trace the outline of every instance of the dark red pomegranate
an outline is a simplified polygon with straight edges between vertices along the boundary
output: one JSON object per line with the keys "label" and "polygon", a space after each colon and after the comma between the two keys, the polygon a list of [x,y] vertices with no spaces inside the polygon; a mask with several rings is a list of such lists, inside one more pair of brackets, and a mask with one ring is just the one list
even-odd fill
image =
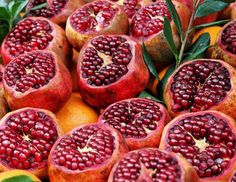
{"label": "dark red pomegranate", "polygon": [[229,182],[236,182],[236,172],[234,172],[232,176],[230,178]]}
{"label": "dark red pomegranate", "polygon": [[126,141],[130,150],[132,150],[147,147],[158,147],[163,129],[166,123],[170,121],[171,119],[167,111],[163,105],[149,99],[137,98],[130,99],[119,101],[109,106],[103,111],[98,120],[99,123],[103,123],[111,126],[116,129],[122,134]]}
{"label": "dark red pomegranate", "polygon": [[94,124],[80,126],[63,136],[56,142],[51,151],[49,157],[49,168],[48,172],[49,174],[50,182],[62,182],[66,181],[75,182],[106,182],[110,172],[113,166],[124,154],[128,152],[128,148],[121,134],[111,127],[106,126],[108,125]]}
{"label": "dark red pomegranate", "polygon": [[81,51],[79,56],[77,69],[78,83],[81,95],[86,102],[96,107],[105,107],[117,101],[133,97],[143,90],[144,90],[148,83],[149,77],[149,73],[143,59],[141,45],[132,40],[128,36],[120,35],[102,35],[94,38],[85,44]]}
{"label": "dark red pomegranate", "polygon": [[168,111],[172,116],[176,116],[184,113],[191,112],[207,110],[216,110],[221,111],[230,116],[236,119],[236,101],[235,103],[236,95],[236,72],[233,67],[228,64],[224,62],[219,60],[203,59],[199,59],[184,63],[170,76],[165,87],[164,94],[164,99],[166,103]]}
{"label": "dark red pomegranate", "polygon": [[107,34],[126,34],[128,31],[129,22],[128,24],[128,18],[125,12],[121,8],[120,6],[112,2],[104,0],[100,0],[89,3],[83,6],[77,10],[68,18],[66,28],[66,35],[68,39],[71,44],[76,50],[80,50],[81,48],[89,39],[98,35]]}
{"label": "dark red pomegranate", "polygon": [[175,154],[160,150],[156,148],[145,148],[133,151],[126,154],[113,168],[108,180],[108,182],[155,182],[198,182],[198,177],[195,171],[191,165],[187,161],[187,160],[182,157]]}
{"label": "dark red pomegranate", "polygon": [[[171,22],[172,31],[173,35],[174,42],[177,48],[181,47],[180,46],[180,41],[178,33],[173,21],[172,20],[166,4],[164,0],[160,0],[156,2],[146,6],[138,11],[133,17],[131,22],[130,33],[131,37],[140,43],[144,42],[146,46],[148,52],[151,57],[156,63],[157,69],[159,70],[171,63],[173,59],[173,55],[169,48],[167,43],[164,37],[163,31],[163,27],[164,17],[168,18]],[[187,6],[177,1],[173,0],[173,2],[182,22],[183,32],[184,33],[188,25],[191,13]]]}
{"label": "dark red pomegranate", "polygon": [[69,98],[72,91],[72,84],[71,77],[69,72],[60,59],[55,53],[49,51],[43,50],[39,50],[23,54],[19,56],[8,64],[6,66],[4,70],[3,77],[3,83],[5,92],[5,96],[10,108],[13,110],[25,107],[31,107],[42,108],[50,110],[55,112],[59,110],[65,103]]}
{"label": "dark red pomegranate", "polygon": [[5,38],[1,46],[1,51],[3,62],[5,65],[21,54],[35,50],[49,50],[55,52],[59,56],[60,56],[62,61],[67,65],[69,64],[71,53],[71,49],[65,36],[65,33],[63,29],[57,25],[53,23],[47,19],[42,17],[29,17],[21,20]]}
{"label": "dark red pomegranate", "polygon": [[41,178],[47,178],[47,170],[48,156],[51,149],[53,145],[58,138],[62,134],[57,122],[55,115],[49,111],[41,109],[31,108],[24,108],[22,109],[10,112],[1,119],[0,128],[0,171],[6,171],[12,169],[22,169],[32,173]]}
{"label": "dark red pomegranate", "polygon": [[219,35],[218,40],[215,45],[213,49],[213,52],[211,57],[214,58],[221,59],[228,63],[234,67],[236,67],[236,20],[234,20],[225,25],[222,29]]}
{"label": "dark red pomegranate", "polygon": [[183,115],[178,116],[167,125],[164,129],[163,134],[161,139],[160,148],[168,151],[173,152],[180,154],[188,160],[194,167],[202,181],[208,182],[211,181],[213,182],[218,181],[228,181],[231,174],[236,168],[236,162],[235,164],[236,156],[235,154],[236,150],[236,122],[230,117],[220,112],[216,111],[202,111],[198,112],[192,113],[187,113]]}
{"label": "dark red pomegranate", "polygon": [[82,0],[30,0],[27,6],[27,9],[30,9],[40,4],[47,2],[48,4],[48,6],[35,10],[29,12],[28,16],[34,16],[39,17],[39,16],[43,17],[48,18],[53,22],[57,24],[64,25],[65,25],[66,22],[69,15],[73,13],[76,9],[81,7],[84,3],[84,1]]}

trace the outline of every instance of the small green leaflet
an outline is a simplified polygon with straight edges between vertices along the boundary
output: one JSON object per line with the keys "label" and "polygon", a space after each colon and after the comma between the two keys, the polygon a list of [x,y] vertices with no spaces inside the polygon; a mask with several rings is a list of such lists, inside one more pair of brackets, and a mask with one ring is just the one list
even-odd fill
{"label": "small green leaflet", "polygon": [[198,26],[193,27],[193,29],[196,29],[194,30],[204,28],[212,26],[223,25],[231,21],[230,19],[225,19],[227,20],[222,20],[209,23],[197,25]]}
{"label": "small green leaflet", "polygon": [[18,176],[12,176],[14,177],[7,178],[1,181],[4,182],[41,182],[39,181],[31,180],[33,179],[28,176],[24,175],[20,175]]}
{"label": "small green leaflet", "polygon": [[164,104],[162,101],[158,100],[158,99],[147,92],[145,91],[144,91],[140,93],[138,97],[141,98],[148,98],[157,102]]}

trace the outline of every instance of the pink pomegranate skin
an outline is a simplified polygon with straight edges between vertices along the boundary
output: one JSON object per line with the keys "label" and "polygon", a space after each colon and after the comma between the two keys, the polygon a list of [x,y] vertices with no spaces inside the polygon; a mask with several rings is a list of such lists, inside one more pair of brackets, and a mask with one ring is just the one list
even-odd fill
{"label": "pink pomegranate skin", "polygon": [[[4,65],[8,64],[8,63],[21,54],[35,50],[47,50],[55,52],[61,59],[64,64],[68,66],[71,58],[72,52],[71,48],[66,38],[64,30],[61,27],[47,19],[42,17],[29,17],[20,21],[12,31],[7,34],[2,43],[0,50],[2,57]],[[14,48],[13,50],[20,49],[24,46],[22,45],[26,46],[27,50],[26,51],[24,47],[21,52],[17,51],[14,55],[9,51]],[[40,22],[37,26],[31,27],[25,28],[28,21],[30,24]],[[42,25],[42,22],[48,24],[44,26],[48,27],[44,30],[39,30]],[[46,37],[42,37],[41,35],[46,32],[48,30]],[[40,47],[45,41],[47,46]],[[26,43],[21,40],[26,38],[27,42]],[[34,35],[33,31],[34,31],[38,34]],[[11,41],[13,40],[17,41],[17,43]],[[34,39],[37,39],[37,41],[33,42]],[[34,30],[38,28],[38,30]]]}

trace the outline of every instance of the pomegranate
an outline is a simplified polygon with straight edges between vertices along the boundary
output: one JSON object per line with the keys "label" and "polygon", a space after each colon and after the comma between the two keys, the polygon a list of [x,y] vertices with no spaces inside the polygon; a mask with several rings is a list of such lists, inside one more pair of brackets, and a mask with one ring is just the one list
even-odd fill
{"label": "pomegranate", "polygon": [[234,172],[232,176],[230,178],[229,182],[236,182],[236,172]]}
{"label": "pomegranate", "polygon": [[3,71],[4,67],[0,64],[0,119],[7,113],[7,109],[8,109],[6,101],[4,97],[4,91],[2,81]]}
{"label": "pomegranate", "polygon": [[164,127],[166,123],[170,121],[171,119],[167,111],[163,105],[149,99],[137,98],[133,98],[131,99],[123,100],[115,103],[106,108],[100,116],[98,120],[99,123],[103,123],[111,126],[116,129],[122,134],[126,141],[130,150],[138,149],[145,147],[158,147],[159,145],[161,135]]}
{"label": "pomegranate", "polygon": [[231,174],[236,168],[236,162],[235,164],[236,157],[235,153],[236,149],[236,122],[230,117],[220,112],[216,111],[199,111],[201,112],[188,113],[181,115],[177,117],[168,124],[164,129],[163,134],[161,139],[160,148],[168,151],[173,152],[180,154],[184,157],[193,165],[199,176],[202,182],[217,181],[226,182]]}
{"label": "pomegranate", "polygon": [[164,99],[168,110],[171,115],[176,116],[188,112],[202,111],[208,109],[221,111],[230,116],[236,118],[236,101],[235,103],[236,95],[236,72],[233,67],[228,64],[224,62],[219,60],[203,59],[199,59],[184,63],[171,75],[167,81],[164,91]]}
{"label": "pomegranate", "polygon": [[78,83],[81,95],[84,100],[91,105],[104,108],[110,104],[115,102],[121,100],[133,97],[140,92],[145,89],[148,83],[149,77],[149,73],[143,59],[141,45],[132,40],[128,36],[122,35],[102,35],[94,38],[85,44],[80,53],[78,61],[77,72]]}
{"label": "pomegranate", "polygon": [[[172,20],[166,4],[164,0],[161,0],[146,6],[138,11],[133,17],[131,23],[130,34],[133,39],[140,43],[144,42],[146,46],[148,52],[150,56],[156,63],[157,69],[159,70],[171,63],[173,59],[173,55],[169,48],[167,43],[164,37],[163,31],[163,27],[164,17],[168,18],[171,22],[172,31],[173,35],[174,42],[177,48],[181,47],[180,46],[180,41],[178,33],[173,21]],[[189,21],[191,13],[187,6],[177,1],[173,0],[173,2],[182,22],[183,33],[186,31]]]}
{"label": "pomegranate", "polygon": [[234,20],[236,19],[236,1],[234,4],[233,2],[231,13],[231,19]]}
{"label": "pomegranate", "polygon": [[193,0],[176,0],[186,5],[191,11],[192,13],[193,9],[193,2],[194,4]]}
{"label": "pomegranate", "polygon": [[60,56],[62,61],[67,65],[68,65],[70,58],[71,53],[71,49],[65,36],[65,33],[63,29],[57,25],[53,23],[47,19],[42,17],[29,17],[21,20],[5,38],[1,46],[1,51],[3,62],[5,65],[18,56],[18,55],[35,50],[49,50],[54,52]]}
{"label": "pomegranate", "polygon": [[3,65],[0,64],[0,95],[3,91],[3,85],[2,81],[3,73],[4,68]]}
{"label": "pomegranate", "polygon": [[4,70],[3,77],[3,83],[5,91],[5,96],[10,108],[13,110],[18,109],[24,107],[34,107],[47,109],[55,112],[59,110],[66,102],[69,98],[72,91],[72,83],[70,74],[66,67],[61,62],[59,57],[54,53],[49,51],[43,50],[37,50],[27,53],[23,54],[19,56],[11,62],[7,64]]}
{"label": "pomegranate", "polygon": [[71,44],[76,50],[80,50],[87,40],[97,35],[106,34],[126,34],[128,31],[128,18],[125,12],[121,8],[120,6],[112,2],[104,0],[98,0],[85,5],[80,8],[76,11],[68,18],[66,28],[66,35],[68,39]]}
{"label": "pomegranate", "polygon": [[211,56],[213,58],[221,59],[228,63],[234,67],[236,67],[236,45],[235,41],[236,41],[235,35],[236,37],[236,20],[234,20],[225,25],[222,29],[220,33],[217,41],[213,49],[213,52]]}
{"label": "pomegranate", "polygon": [[128,148],[121,134],[114,129],[106,125],[96,124],[91,124],[87,125],[83,125],[75,129],[63,136],[56,142],[51,151],[49,157],[49,168],[48,172],[49,174],[50,182],[64,182],[68,181],[73,182],[106,182],[110,172],[113,166],[124,154],[128,152]]}
{"label": "pomegranate", "polygon": [[113,167],[109,177],[108,182],[124,182],[128,181],[133,182],[153,182],[155,181],[162,182],[166,181],[171,182],[198,182],[198,177],[195,171],[192,166],[188,163],[186,159],[173,153],[169,153],[165,151],[160,150],[156,148],[144,148],[138,150],[132,151],[128,153]]}
{"label": "pomegranate", "polygon": [[233,9],[236,5],[235,6],[236,3],[234,2],[235,3],[230,3],[227,7],[218,13],[218,19],[222,20],[229,19],[231,18],[231,14]]}
{"label": "pomegranate", "polygon": [[41,109],[31,108],[24,108],[9,113],[2,118],[0,124],[0,171],[5,171],[13,169],[22,169],[32,173],[41,178],[47,177],[47,170],[48,156],[51,149],[53,145],[57,139],[61,134],[61,132],[54,114],[49,111]]}
{"label": "pomegranate", "polygon": [[78,8],[80,8],[84,3],[84,1],[82,0],[30,0],[27,6],[27,8],[28,10],[40,4],[47,2],[48,4],[48,6],[40,9],[34,10],[29,12],[28,16],[34,16],[39,17],[39,16],[43,17],[48,18],[53,22],[57,24],[64,25],[65,25],[66,21],[70,14]]}

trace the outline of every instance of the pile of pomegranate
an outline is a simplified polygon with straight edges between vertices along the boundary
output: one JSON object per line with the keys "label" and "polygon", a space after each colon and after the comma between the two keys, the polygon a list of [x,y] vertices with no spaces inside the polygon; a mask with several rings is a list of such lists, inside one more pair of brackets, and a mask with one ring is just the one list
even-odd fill
{"label": "pile of pomegranate", "polygon": [[[16,169],[27,171],[43,182],[180,182],[236,182],[236,15],[236,3],[232,3],[223,11],[198,19],[191,24],[196,25],[222,19],[231,18],[229,22],[222,26],[216,40],[208,53],[199,58],[183,62],[170,74],[163,87],[162,103],[151,97],[154,80],[146,55],[153,61],[153,67],[159,72],[175,64],[175,58],[167,42],[163,29],[165,20],[169,21],[176,50],[180,49],[182,40],[165,0],[85,0],[29,0],[25,10],[29,12],[5,37],[0,47],[1,62],[0,67],[0,177],[4,172]],[[192,0],[171,0],[180,18],[182,33],[184,36],[188,30],[194,8]],[[98,116],[93,123],[82,121],[84,118],[73,117],[71,111],[88,114],[93,111]],[[73,129],[68,132],[63,132],[69,123],[63,124],[63,111],[73,122]],[[70,106],[72,95],[79,92],[79,97]],[[187,48],[191,43],[194,32],[187,41]],[[7,178],[5,182],[12,180],[17,182],[17,178]],[[145,90],[150,96],[141,97]],[[40,8],[34,8],[43,3],[48,3]],[[75,106],[76,101],[81,107]],[[155,82],[160,85],[160,79]],[[60,111],[60,120],[57,115]]]}

